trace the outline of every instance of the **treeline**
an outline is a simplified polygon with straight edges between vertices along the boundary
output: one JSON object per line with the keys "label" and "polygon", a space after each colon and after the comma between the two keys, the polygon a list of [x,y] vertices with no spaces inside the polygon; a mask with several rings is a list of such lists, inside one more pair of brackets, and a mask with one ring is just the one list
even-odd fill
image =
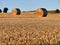
{"label": "treeline", "polygon": [[47,12],[52,13],[60,13],[60,10],[58,9],[54,10],[50,10]]}

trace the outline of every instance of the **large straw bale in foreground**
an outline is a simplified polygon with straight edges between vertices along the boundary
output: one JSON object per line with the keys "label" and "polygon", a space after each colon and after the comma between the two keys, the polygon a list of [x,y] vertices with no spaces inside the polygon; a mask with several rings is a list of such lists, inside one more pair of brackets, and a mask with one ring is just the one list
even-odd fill
{"label": "large straw bale in foreground", "polygon": [[15,8],[12,10],[12,14],[15,15],[20,15],[21,13],[20,9],[19,8]]}
{"label": "large straw bale in foreground", "polygon": [[47,11],[45,8],[38,8],[36,11],[36,15],[40,17],[46,17],[48,12]]}

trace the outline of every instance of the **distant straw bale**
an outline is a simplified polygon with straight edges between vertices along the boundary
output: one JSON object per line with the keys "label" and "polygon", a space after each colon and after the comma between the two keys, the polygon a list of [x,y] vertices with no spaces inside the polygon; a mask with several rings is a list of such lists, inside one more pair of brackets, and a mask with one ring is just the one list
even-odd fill
{"label": "distant straw bale", "polygon": [[2,10],[0,8],[0,13],[2,13]]}
{"label": "distant straw bale", "polygon": [[6,6],[3,10],[3,13],[7,13],[8,9]]}
{"label": "distant straw bale", "polygon": [[36,11],[36,15],[40,17],[46,17],[48,12],[47,11],[45,8],[38,8]]}
{"label": "distant straw bale", "polygon": [[12,10],[12,14],[15,15],[20,15],[21,13],[20,9],[19,8],[15,8]]}
{"label": "distant straw bale", "polygon": [[59,13],[60,12],[59,9],[56,9],[55,13]]}

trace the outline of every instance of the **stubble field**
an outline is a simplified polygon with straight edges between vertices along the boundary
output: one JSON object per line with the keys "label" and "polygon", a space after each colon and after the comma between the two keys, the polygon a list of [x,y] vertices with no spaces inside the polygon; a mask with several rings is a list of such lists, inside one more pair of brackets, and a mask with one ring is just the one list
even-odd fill
{"label": "stubble field", "polygon": [[48,13],[47,17],[39,17],[32,13],[22,13],[21,15],[17,15],[7,14],[0,14],[0,45],[13,45],[11,44],[15,45],[24,44],[28,45],[31,44],[29,45],[34,44],[60,44],[60,13],[55,13],[57,14],[53,13]]}

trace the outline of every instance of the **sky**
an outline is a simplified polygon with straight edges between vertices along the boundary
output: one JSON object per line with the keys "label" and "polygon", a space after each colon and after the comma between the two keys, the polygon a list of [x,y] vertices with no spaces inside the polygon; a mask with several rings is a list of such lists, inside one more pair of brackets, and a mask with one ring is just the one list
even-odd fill
{"label": "sky", "polygon": [[47,10],[51,10],[60,9],[60,0],[0,0],[0,9],[4,10],[3,9],[4,7],[8,7],[9,11],[10,12],[11,12],[13,8],[18,8],[22,11],[27,11],[36,10],[38,8],[46,8]]}

